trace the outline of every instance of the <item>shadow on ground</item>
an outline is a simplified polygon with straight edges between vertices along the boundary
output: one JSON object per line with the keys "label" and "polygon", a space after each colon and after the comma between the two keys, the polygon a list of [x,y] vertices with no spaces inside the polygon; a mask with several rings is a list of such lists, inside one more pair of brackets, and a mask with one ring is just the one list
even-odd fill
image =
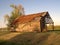
{"label": "shadow on ground", "polygon": [[44,42],[44,39],[45,41],[48,37],[48,34],[46,34],[46,35],[42,33],[30,32],[27,32],[17,35],[9,40],[8,41],[4,41],[0,43],[0,45],[36,45]]}
{"label": "shadow on ground", "polygon": [[[58,30],[53,30],[55,31],[51,30],[50,32],[50,30],[47,32],[43,32],[39,33],[35,32],[26,32],[19,34],[12,38],[6,41],[4,41],[0,42],[0,45],[60,45],[60,31]],[[19,33],[18,31],[17,33]],[[57,33],[56,34],[56,32],[57,32]],[[59,32],[59,33],[58,34],[58,32]],[[11,34],[11,36],[12,36],[12,35]]]}

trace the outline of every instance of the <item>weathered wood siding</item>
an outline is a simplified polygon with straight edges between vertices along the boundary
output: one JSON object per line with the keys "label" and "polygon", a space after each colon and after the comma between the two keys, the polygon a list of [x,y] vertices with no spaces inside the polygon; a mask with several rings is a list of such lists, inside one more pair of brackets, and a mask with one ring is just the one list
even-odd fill
{"label": "weathered wood siding", "polygon": [[18,24],[18,27],[17,25],[16,31],[25,32],[27,32],[38,31],[40,32],[41,31],[40,28],[40,18],[36,19],[35,19],[30,22],[22,24]]}

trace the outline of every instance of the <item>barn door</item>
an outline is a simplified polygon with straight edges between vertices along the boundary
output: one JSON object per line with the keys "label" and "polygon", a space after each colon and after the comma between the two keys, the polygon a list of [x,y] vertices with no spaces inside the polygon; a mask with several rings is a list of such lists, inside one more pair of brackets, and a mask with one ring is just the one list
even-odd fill
{"label": "barn door", "polygon": [[41,33],[44,29],[45,31],[45,20],[43,16],[40,20],[40,23]]}

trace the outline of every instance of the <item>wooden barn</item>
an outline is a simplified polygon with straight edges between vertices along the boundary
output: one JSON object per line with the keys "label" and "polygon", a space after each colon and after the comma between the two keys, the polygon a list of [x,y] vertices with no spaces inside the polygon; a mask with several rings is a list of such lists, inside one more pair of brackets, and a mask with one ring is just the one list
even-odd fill
{"label": "wooden barn", "polygon": [[12,25],[17,25],[15,29],[13,30],[23,32],[28,32],[39,31],[37,32],[47,31],[47,24],[52,24],[52,28],[54,29],[53,25],[54,27],[54,23],[48,12],[42,12],[40,13],[33,14],[25,15],[21,16],[16,18],[13,22]]}

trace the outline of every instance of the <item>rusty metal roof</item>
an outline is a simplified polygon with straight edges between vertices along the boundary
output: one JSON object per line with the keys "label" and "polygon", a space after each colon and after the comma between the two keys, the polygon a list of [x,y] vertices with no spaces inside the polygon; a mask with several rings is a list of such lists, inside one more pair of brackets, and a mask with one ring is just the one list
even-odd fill
{"label": "rusty metal roof", "polygon": [[15,24],[19,22],[20,23],[24,23],[32,21],[33,19],[37,17],[41,17],[45,16],[48,12],[42,12],[40,13],[32,14],[20,16],[15,19],[12,24]]}

